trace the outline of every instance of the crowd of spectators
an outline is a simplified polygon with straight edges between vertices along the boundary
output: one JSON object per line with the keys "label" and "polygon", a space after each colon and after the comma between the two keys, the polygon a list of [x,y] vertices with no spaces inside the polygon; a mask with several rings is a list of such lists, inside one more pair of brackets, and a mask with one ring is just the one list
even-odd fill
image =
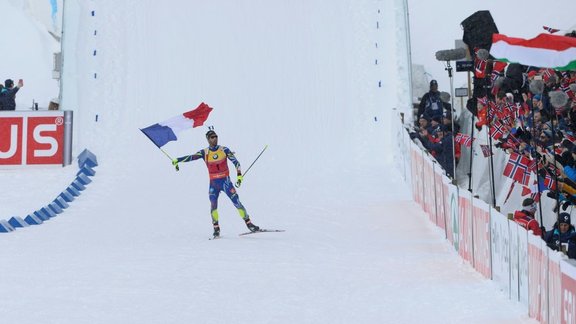
{"label": "crowd of spectators", "polygon": [[[550,247],[560,250],[565,243],[569,247],[574,245],[572,257],[576,257],[576,232],[570,222],[570,214],[565,211],[571,206],[576,205],[576,71],[559,71],[494,61],[487,59],[475,67],[482,66],[482,71],[475,70],[475,76],[483,78],[483,91],[475,91],[473,97],[468,100],[466,108],[476,116],[477,120],[474,126],[479,131],[487,127],[493,144],[492,149],[499,149],[526,157],[528,172],[536,175],[535,186],[539,191],[532,201],[524,201],[523,208],[514,215],[514,220],[537,235],[541,235]],[[430,83],[430,91],[423,96],[419,106],[415,129],[411,134],[411,138],[418,138],[426,149],[431,152],[449,177],[453,177],[454,163],[458,162],[460,154],[460,143],[454,142],[459,129],[452,130],[451,117],[452,109],[440,97],[437,82],[433,79]],[[549,232],[534,220],[535,204],[540,198],[541,193],[557,201],[554,208],[558,220]]]}
{"label": "crowd of spectators", "polygon": [[19,89],[23,87],[23,81],[21,78],[16,86],[12,79],[8,79],[4,81],[4,85],[0,84],[0,110],[16,110],[16,105],[15,101],[16,95]]}
{"label": "crowd of spectators", "polygon": [[[418,118],[413,132],[410,133],[410,137],[419,139],[422,144],[434,157],[442,167],[450,178],[453,178],[454,163],[457,163],[460,157],[460,144],[456,142],[453,148],[454,137],[452,127],[452,109],[449,101],[450,95],[446,93],[438,91],[438,84],[436,80],[430,80],[430,90],[424,94],[418,107]],[[457,133],[459,129],[458,124],[454,124]]]}

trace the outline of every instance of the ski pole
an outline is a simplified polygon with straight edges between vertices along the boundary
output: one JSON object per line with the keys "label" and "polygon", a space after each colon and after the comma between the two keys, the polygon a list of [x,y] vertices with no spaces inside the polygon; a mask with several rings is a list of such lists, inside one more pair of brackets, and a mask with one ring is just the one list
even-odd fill
{"label": "ski pole", "polygon": [[[248,173],[251,168],[259,158],[264,152],[267,149],[268,145],[266,145],[256,158],[247,169],[244,174],[243,176],[244,176]],[[241,184],[238,180],[235,185],[236,188],[239,188]]]}

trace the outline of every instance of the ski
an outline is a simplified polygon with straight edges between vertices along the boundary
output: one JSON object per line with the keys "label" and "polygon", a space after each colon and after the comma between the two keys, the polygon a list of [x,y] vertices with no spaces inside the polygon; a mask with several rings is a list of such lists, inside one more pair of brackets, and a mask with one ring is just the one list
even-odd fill
{"label": "ski", "polygon": [[285,232],[285,230],[273,229],[260,229],[260,230],[253,232],[252,231],[239,234],[239,236],[243,236],[252,234],[268,232]]}
{"label": "ski", "polygon": [[222,237],[220,236],[212,236],[214,237],[210,237],[209,240],[214,240],[219,239]]}

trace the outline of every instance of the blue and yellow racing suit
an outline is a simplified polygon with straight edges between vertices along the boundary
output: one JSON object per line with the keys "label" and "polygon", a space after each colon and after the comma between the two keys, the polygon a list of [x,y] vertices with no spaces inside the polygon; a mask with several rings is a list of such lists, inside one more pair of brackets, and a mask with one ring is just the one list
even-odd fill
{"label": "blue and yellow racing suit", "polygon": [[221,191],[225,192],[237,209],[240,215],[245,221],[249,220],[249,216],[239,199],[238,195],[229,177],[229,170],[227,160],[228,159],[233,163],[237,171],[237,174],[241,174],[240,164],[230,149],[223,146],[218,145],[203,149],[194,154],[185,156],[178,158],[178,162],[186,162],[203,159],[207,166],[210,180],[209,191],[209,197],[211,204],[211,214],[213,223],[218,224],[219,215],[217,210],[218,202],[218,198]]}

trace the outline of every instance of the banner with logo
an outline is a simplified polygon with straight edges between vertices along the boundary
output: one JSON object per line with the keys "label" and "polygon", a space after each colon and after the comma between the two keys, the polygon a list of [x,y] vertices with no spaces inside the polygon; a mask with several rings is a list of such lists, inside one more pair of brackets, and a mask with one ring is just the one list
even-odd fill
{"label": "banner with logo", "polygon": [[543,262],[545,256],[542,247],[542,239],[533,235],[528,235],[528,275],[529,283],[528,281],[529,301],[529,316],[539,321],[542,321],[542,309],[543,305],[542,304],[544,292],[543,280],[542,275],[545,274],[543,269],[546,262]]}
{"label": "banner with logo", "polygon": [[423,175],[424,185],[424,195],[425,193],[424,202],[424,209],[428,216],[430,220],[434,223],[436,223],[435,195],[434,188],[435,190],[434,181],[434,176],[433,163],[431,157],[428,155],[423,155],[424,163],[423,165],[424,169]]}
{"label": "banner with logo", "polygon": [[412,143],[412,170],[411,177],[412,175],[413,192],[413,196],[415,201],[424,209],[424,202],[423,193],[424,187],[422,182],[423,180],[423,159],[422,157],[423,153],[419,147],[414,143]]}
{"label": "banner with logo", "polygon": [[473,245],[472,202],[472,196],[470,192],[465,190],[459,190],[459,211],[458,215],[459,219],[460,233],[459,237],[460,241],[459,252],[460,256],[471,264],[474,265],[473,254],[473,250],[472,252]]}
{"label": "banner with logo", "polygon": [[552,251],[547,249],[549,253],[548,262],[548,323],[561,323],[562,301],[561,297],[562,291],[561,285],[562,281],[562,278],[560,266],[560,262],[562,259],[562,253]]}
{"label": "banner with logo", "polygon": [[474,268],[486,278],[490,280],[492,276],[491,265],[491,249],[490,226],[490,218],[489,205],[480,199],[474,198],[472,201],[472,213],[473,245],[473,252]]}
{"label": "banner with logo", "polygon": [[561,287],[562,291],[561,296],[561,323],[576,324],[576,268],[572,262],[565,260],[560,261],[561,279]]}
{"label": "banner with logo", "polygon": [[435,189],[437,217],[436,218],[436,225],[444,230],[446,234],[446,219],[444,187],[443,175],[443,171],[441,167],[437,164],[435,164]]}
{"label": "banner with logo", "polygon": [[[517,266],[518,262],[517,257],[519,253],[515,252],[516,260],[512,260],[511,251],[511,236],[508,219],[495,209],[491,208],[490,211],[490,219],[491,237],[490,235],[492,258],[492,278],[501,290],[512,299],[518,301],[517,276]],[[515,279],[516,287],[514,291],[515,296],[511,297],[513,293],[511,287],[514,281]],[[511,273],[512,265],[513,264],[516,271],[516,274]],[[515,245],[517,249],[517,243]]]}
{"label": "banner with logo", "polygon": [[[68,164],[68,154],[71,150],[71,112],[68,111],[65,118],[65,111],[2,111],[0,114],[0,166],[56,165],[61,165]],[[70,136],[70,141],[65,141],[65,135]]]}
{"label": "banner with logo", "polygon": [[510,229],[515,229],[510,232],[518,239],[516,241],[518,245],[516,250],[518,254],[518,284],[519,300],[522,305],[528,310],[529,302],[529,268],[528,245],[528,237],[533,235],[529,234],[525,229],[515,222],[510,221]]}
{"label": "banner with logo", "polygon": [[460,239],[460,234],[459,215],[458,217],[459,209],[459,200],[458,187],[452,184],[450,179],[446,176],[443,176],[444,195],[445,199],[444,201],[445,205],[446,215],[446,222],[447,226],[446,231],[446,235],[448,239],[454,247],[456,251],[459,251]]}

